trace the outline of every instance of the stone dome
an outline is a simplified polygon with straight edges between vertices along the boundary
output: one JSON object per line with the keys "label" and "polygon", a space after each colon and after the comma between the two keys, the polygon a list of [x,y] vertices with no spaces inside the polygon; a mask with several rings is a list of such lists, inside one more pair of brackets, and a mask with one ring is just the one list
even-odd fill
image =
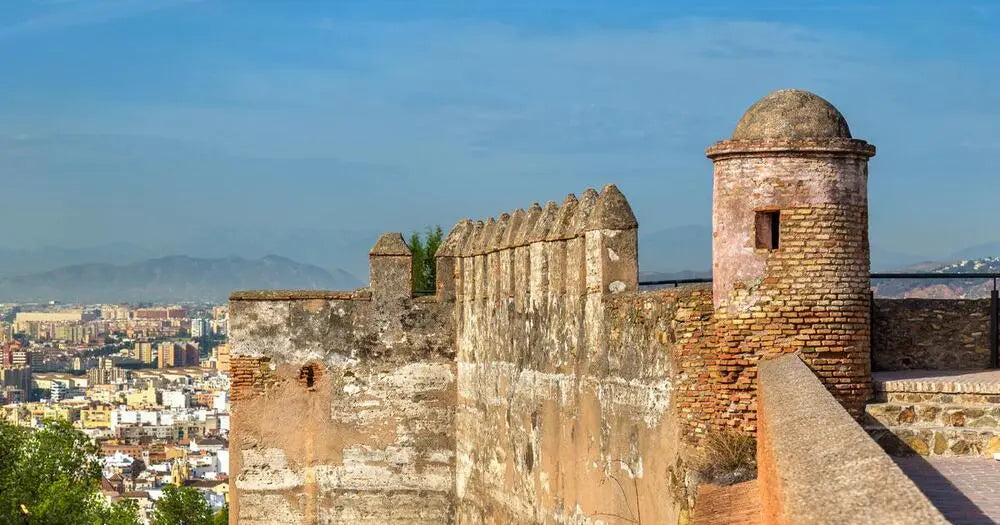
{"label": "stone dome", "polygon": [[843,115],[828,101],[810,92],[796,89],[784,89],[770,93],[753,104],[745,113],[737,125],[732,135],[733,140],[801,139],[834,138],[851,138],[849,127]]}

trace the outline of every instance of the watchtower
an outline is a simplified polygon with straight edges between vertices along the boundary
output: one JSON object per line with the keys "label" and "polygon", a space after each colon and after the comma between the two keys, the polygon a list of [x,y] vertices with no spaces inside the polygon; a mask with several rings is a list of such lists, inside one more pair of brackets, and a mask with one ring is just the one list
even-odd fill
{"label": "watchtower", "polygon": [[734,421],[751,431],[755,429],[754,390],[758,360],[796,351],[851,413],[858,415],[870,394],[870,264],[867,189],[868,161],[876,149],[865,141],[852,138],[846,119],[833,105],[813,93],[792,89],[773,92],[750,106],[737,125],[730,139],[713,144],[705,153],[714,163],[713,216],[713,294],[720,348],[711,373],[716,384],[717,426]]}

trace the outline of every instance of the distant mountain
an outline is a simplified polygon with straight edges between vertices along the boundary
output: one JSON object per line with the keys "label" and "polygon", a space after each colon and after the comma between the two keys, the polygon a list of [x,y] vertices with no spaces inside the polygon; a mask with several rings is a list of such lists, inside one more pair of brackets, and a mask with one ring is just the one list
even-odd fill
{"label": "distant mountain", "polygon": [[212,259],[234,257],[257,259],[270,254],[279,254],[301,263],[315,265],[334,273],[341,269],[358,276],[368,272],[368,252],[381,232],[377,231],[316,228],[306,228],[277,231],[248,231],[230,228],[195,231],[177,240],[158,240],[154,246],[128,242],[104,243],[87,247],[61,247],[47,246],[28,249],[13,249],[0,246],[0,278],[27,275],[69,266],[96,263],[124,265],[177,254],[183,254],[191,257]]}
{"label": "distant mountain", "polygon": [[[932,298],[947,299],[970,298],[988,298],[992,285],[992,280],[974,279],[875,279],[872,283],[878,297]],[[1000,257],[984,257],[975,259],[968,259],[947,263],[922,263],[897,270],[901,272],[954,273],[993,273],[1000,272]]]}
{"label": "distant mountain", "polygon": [[125,242],[121,243],[112,243],[80,248],[69,248],[48,246],[34,249],[11,249],[0,247],[0,278],[17,276],[51,270],[65,266],[89,263],[103,263],[126,264],[162,255],[149,249]]}
{"label": "distant mountain", "polygon": [[126,302],[224,301],[234,289],[354,289],[362,284],[356,277],[342,270],[331,272],[319,267],[299,263],[283,257],[269,255],[259,259],[246,259],[238,257],[214,258],[197,258],[185,256],[170,256],[122,265],[102,263],[79,264],[21,276],[0,278],[0,302],[52,300],[77,303]]}
{"label": "distant mountain", "polygon": [[951,259],[956,260],[963,260],[974,259],[997,256],[1000,252],[1000,241],[996,241],[972,246],[958,251],[954,253]]}
{"label": "distant mountain", "polygon": [[889,271],[927,261],[927,257],[919,256],[901,252],[880,249],[878,246],[872,246],[870,255],[871,259],[871,269],[875,272]]}

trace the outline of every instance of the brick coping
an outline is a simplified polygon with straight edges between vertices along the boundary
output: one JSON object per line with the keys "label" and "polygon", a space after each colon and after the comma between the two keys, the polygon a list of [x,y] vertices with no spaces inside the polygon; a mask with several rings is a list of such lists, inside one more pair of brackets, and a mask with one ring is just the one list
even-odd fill
{"label": "brick coping", "polygon": [[872,374],[874,389],[879,392],[932,393],[956,393],[1000,394],[1000,370],[904,370],[902,371],[876,372]]}

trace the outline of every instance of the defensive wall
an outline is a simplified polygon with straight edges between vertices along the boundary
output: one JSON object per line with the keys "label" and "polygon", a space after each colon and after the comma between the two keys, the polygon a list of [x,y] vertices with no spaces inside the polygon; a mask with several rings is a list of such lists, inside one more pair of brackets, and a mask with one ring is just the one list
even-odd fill
{"label": "defensive wall", "polygon": [[411,255],[399,234],[381,237],[371,252],[371,288],[356,292],[252,292],[232,294],[231,305],[233,427],[231,431],[232,472],[238,473],[233,487],[231,516],[238,523],[425,523],[447,523],[454,514],[454,427],[456,368],[451,309],[432,298],[411,298]]}
{"label": "defensive wall", "polygon": [[[353,292],[291,291],[235,292],[231,298],[233,523],[679,523],[687,518],[698,481],[690,466],[705,435],[730,430],[757,435],[766,523],[796,523],[812,492],[830,491],[819,472],[843,464],[887,466],[891,461],[854,421],[871,395],[872,363],[895,367],[934,360],[905,342],[927,328],[921,304],[870,299],[867,228],[867,162],[875,148],[851,137],[842,116],[826,101],[802,91],[778,91],[750,108],[731,138],[708,149],[716,167],[713,209],[713,284],[651,291],[638,290],[638,224],[624,195],[613,185],[479,221],[463,220],[451,230],[436,254],[437,280],[434,296],[415,297],[411,290],[412,257],[400,234],[383,234],[370,252],[370,286]],[[874,482],[855,469],[853,494],[884,494],[871,508],[897,522],[934,522],[938,517],[897,469]],[[835,452],[809,457],[806,429],[834,420],[838,431],[822,438]],[[942,322],[965,323],[979,303],[935,305]],[[770,381],[759,363],[774,359],[776,364]],[[822,500],[823,513],[846,500]],[[872,321],[888,333],[871,338]]]}
{"label": "defensive wall", "polygon": [[990,299],[875,299],[872,320],[873,369],[879,370],[932,369],[937,370],[954,369],[985,369],[990,366],[989,327]]}

